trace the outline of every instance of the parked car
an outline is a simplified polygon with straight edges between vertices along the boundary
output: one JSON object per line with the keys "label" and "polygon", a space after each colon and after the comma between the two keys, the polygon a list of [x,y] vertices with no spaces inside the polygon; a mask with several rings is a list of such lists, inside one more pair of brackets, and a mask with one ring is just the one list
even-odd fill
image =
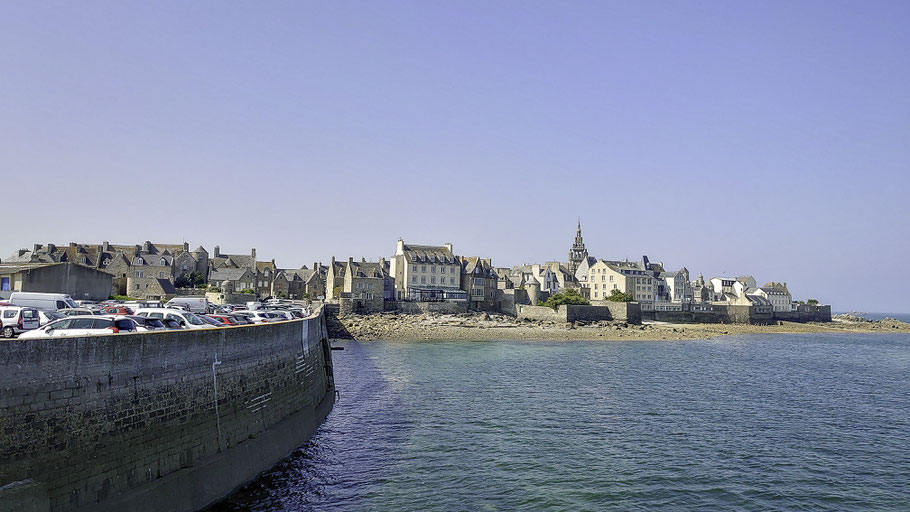
{"label": "parked car", "polygon": [[209,323],[205,322],[192,312],[169,308],[139,308],[134,315],[152,318],[176,320],[182,326],[191,329],[196,329],[213,327]]}
{"label": "parked car", "polygon": [[127,315],[127,317],[134,321],[137,325],[137,332],[141,332],[163,330],[167,329],[167,328],[161,319],[144,317],[135,315]]}
{"label": "parked car", "polygon": [[103,314],[101,310],[92,309],[86,308],[70,308],[66,309],[62,309],[57,311],[67,316],[90,315],[101,315]]}
{"label": "parked car", "polygon": [[164,319],[153,319],[155,320],[159,320],[164,325],[167,330],[183,330],[184,328],[178,321],[173,319],[163,318]]}
{"label": "parked car", "polygon": [[54,310],[79,307],[68,294],[54,293],[16,292],[12,292],[8,301],[14,305],[41,309]]}
{"label": "parked car", "polygon": [[225,324],[219,320],[210,317],[206,315],[195,315],[204,322],[205,322],[216,327],[225,327]]}
{"label": "parked car", "polygon": [[60,337],[64,337],[114,334],[137,331],[137,324],[132,320],[123,316],[80,315],[82,316],[72,316],[52,322],[44,326],[22,334],[19,338]]}
{"label": "parked car", "polygon": [[47,324],[53,321],[61,319],[67,316],[57,311],[49,311],[38,309],[39,317],[39,325],[42,326]]}
{"label": "parked car", "polygon": [[99,309],[103,314],[120,315],[133,315],[133,310],[128,307],[120,305],[108,305]]}
{"label": "parked car", "polygon": [[239,325],[236,317],[231,316],[222,314],[212,314],[204,315],[221,322],[223,324],[228,326]]}
{"label": "parked car", "polygon": [[269,316],[267,312],[261,311],[240,310],[233,313],[233,314],[245,317],[254,323],[266,323],[276,321],[280,320]]}
{"label": "parked car", "polygon": [[275,317],[279,317],[283,320],[294,320],[296,317],[288,310],[275,309],[273,310],[266,310],[266,314],[272,315]]}
{"label": "parked car", "polygon": [[12,338],[17,335],[39,328],[40,324],[39,313],[38,309],[31,307],[25,307],[13,305],[0,307],[0,324],[2,327],[0,334],[6,338]]}

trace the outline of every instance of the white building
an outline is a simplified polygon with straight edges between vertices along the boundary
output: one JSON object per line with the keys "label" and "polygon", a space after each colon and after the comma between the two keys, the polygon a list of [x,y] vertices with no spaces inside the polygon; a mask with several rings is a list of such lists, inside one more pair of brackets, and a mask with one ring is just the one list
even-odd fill
{"label": "white building", "polygon": [[755,291],[755,294],[765,298],[771,303],[774,312],[785,312],[791,310],[792,301],[792,297],[787,288],[787,283],[769,282]]}
{"label": "white building", "polygon": [[394,280],[395,296],[397,300],[413,300],[417,301],[438,300],[451,300],[462,301],[467,300],[467,293],[461,289],[461,265],[453,253],[453,247],[450,242],[440,246],[420,245],[407,245],[399,238],[395,253],[390,261],[390,273]]}

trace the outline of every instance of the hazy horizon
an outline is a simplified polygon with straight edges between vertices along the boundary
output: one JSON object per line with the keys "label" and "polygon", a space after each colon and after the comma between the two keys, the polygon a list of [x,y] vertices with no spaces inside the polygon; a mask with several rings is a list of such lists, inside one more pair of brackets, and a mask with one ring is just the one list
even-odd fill
{"label": "hazy horizon", "polygon": [[182,243],[244,255],[255,246],[258,258],[289,268],[337,259],[390,257],[400,236],[408,243],[453,244],[457,255],[490,257],[497,267],[567,258],[579,216],[588,252],[597,258],[639,260],[643,254],[673,270],[686,266],[692,276],[751,275],[759,282],[786,281],[795,299],[816,298],[840,311],[910,312],[910,276],[888,276],[891,264],[910,262],[910,31],[910,4],[899,2],[633,3],[463,2],[448,4],[413,2],[304,4],[291,2],[248,4],[162,2],[154,3],[100,2],[9,3],[0,22],[0,187],[4,217],[17,221],[0,234],[0,259],[36,243]]}

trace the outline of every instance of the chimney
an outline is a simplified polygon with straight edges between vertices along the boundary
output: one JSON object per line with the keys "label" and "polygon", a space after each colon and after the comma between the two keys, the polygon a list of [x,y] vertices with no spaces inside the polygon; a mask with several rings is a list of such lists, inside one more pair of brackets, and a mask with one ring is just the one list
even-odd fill
{"label": "chimney", "polygon": [[253,248],[251,250],[251,256],[254,261],[256,260],[256,250],[257,249]]}
{"label": "chimney", "polygon": [[271,264],[273,268],[277,268],[276,265],[274,257],[272,260],[271,258]]}
{"label": "chimney", "polygon": [[349,257],[348,260],[348,265],[353,265],[353,257]]}
{"label": "chimney", "polygon": [[319,267],[317,263],[315,262],[313,262],[313,266],[312,269],[316,272],[320,271],[319,270]]}
{"label": "chimney", "polygon": [[55,252],[56,248],[55,244],[48,244],[47,247],[47,252],[50,253],[51,253]]}
{"label": "chimney", "polygon": [[444,246],[449,252],[453,252],[453,244],[448,242],[444,244]]}
{"label": "chimney", "polygon": [[188,242],[184,242],[183,244],[183,248],[184,252],[189,252],[189,246]]}
{"label": "chimney", "polygon": [[400,237],[397,242],[396,252],[396,256],[397,255],[403,254],[404,248],[404,243],[403,241]]}
{"label": "chimney", "polygon": [[102,245],[102,249],[105,253],[106,252],[108,251],[110,246],[108,241],[104,241]]}
{"label": "chimney", "polygon": [[150,252],[151,250],[151,244],[148,240],[144,242],[143,247],[143,251],[146,252]]}
{"label": "chimney", "polygon": [[336,261],[334,256],[332,256],[330,261],[330,265],[329,269],[330,271],[334,268],[335,264]]}
{"label": "chimney", "polygon": [[40,244],[34,244],[33,248],[33,252],[37,252],[42,249],[42,245]]}
{"label": "chimney", "polygon": [[214,257],[216,258],[220,257],[220,248],[217,244],[214,248]]}
{"label": "chimney", "polygon": [[74,242],[69,242],[69,244],[68,244],[70,248],[74,248],[78,245]]}
{"label": "chimney", "polygon": [[367,261],[365,257],[362,257],[362,263],[366,263],[366,261]]}

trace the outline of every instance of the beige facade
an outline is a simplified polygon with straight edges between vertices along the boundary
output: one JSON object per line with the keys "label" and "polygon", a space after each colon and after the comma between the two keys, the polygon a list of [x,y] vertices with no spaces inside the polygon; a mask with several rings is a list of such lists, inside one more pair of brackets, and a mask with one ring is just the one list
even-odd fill
{"label": "beige facade", "polygon": [[632,262],[610,262],[601,260],[589,267],[586,281],[591,300],[603,300],[610,296],[614,290],[631,294],[636,302],[641,302],[645,310],[645,303],[653,304],[657,293],[657,281],[652,272],[642,269],[638,263]]}
{"label": "beige facade", "polygon": [[466,293],[461,290],[461,265],[453,253],[452,244],[448,243],[441,246],[415,245],[407,245],[399,239],[395,253],[390,262],[390,272],[394,279],[395,300],[466,300]]}

